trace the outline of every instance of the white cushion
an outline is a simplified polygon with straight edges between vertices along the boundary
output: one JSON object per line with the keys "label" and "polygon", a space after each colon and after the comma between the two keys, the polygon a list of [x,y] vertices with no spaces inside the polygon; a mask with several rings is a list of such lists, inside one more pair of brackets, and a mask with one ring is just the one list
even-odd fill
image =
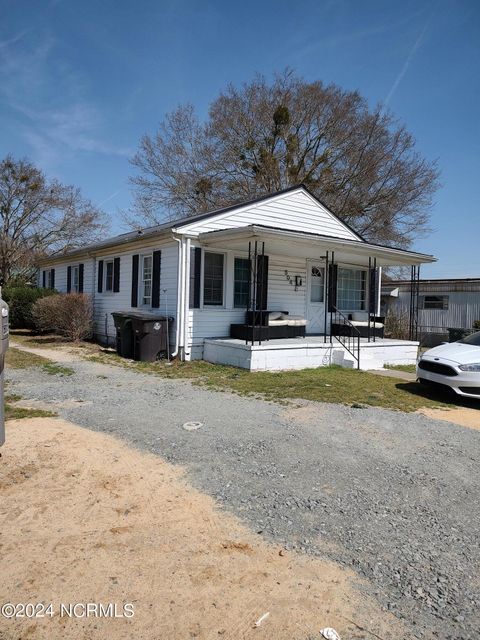
{"label": "white cushion", "polygon": [[281,319],[273,319],[273,320],[269,318],[268,322],[268,326],[287,326],[288,323],[287,320]]}
{"label": "white cushion", "polygon": [[[349,322],[354,326],[357,327],[368,327],[369,325],[368,321],[357,321],[353,320]],[[385,326],[381,323],[377,322],[375,324],[375,328],[382,328]],[[371,329],[373,329],[374,325],[372,321],[371,320],[370,325]]]}
{"label": "white cushion", "polygon": [[278,320],[283,318],[283,315],[281,311],[272,311],[274,312],[270,312],[268,317],[270,321],[271,320]]}
{"label": "white cushion", "polygon": [[306,326],[307,324],[307,320],[299,317],[297,318],[290,318],[287,322],[288,326]]}
{"label": "white cushion", "polygon": [[353,321],[366,322],[368,325],[368,314],[365,312],[356,312],[352,313],[352,319]]}

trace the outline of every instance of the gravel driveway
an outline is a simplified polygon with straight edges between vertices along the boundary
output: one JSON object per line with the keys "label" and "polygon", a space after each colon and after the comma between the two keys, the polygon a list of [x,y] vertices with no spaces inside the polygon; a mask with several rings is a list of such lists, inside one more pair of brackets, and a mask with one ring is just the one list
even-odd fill
{"label": "gravel driveway", "polygon": [[[387,608],[410,624],[416,637],[463,640],[480,638],[480,530],[480,432],[435,421],[419,415],[376,409],[356,409],[335,405],[306,403],[298,407],[287,407],[224,393],[209,392],[183,381],[167,380],[119,368],[87,362],[73,363],[76,374],[70,377],[52,376],[34,369],[7,371],[11,391],[38,403],[56,404],[55,410],[64,418],[86,427],[115,434],[170,461],[186,465],[192,482],[266,537],[308,553],[321,554],[351,567],[368,580],[367,589]],[[200,421],[205,425],[194,432],[181,428],[186,421]]]}

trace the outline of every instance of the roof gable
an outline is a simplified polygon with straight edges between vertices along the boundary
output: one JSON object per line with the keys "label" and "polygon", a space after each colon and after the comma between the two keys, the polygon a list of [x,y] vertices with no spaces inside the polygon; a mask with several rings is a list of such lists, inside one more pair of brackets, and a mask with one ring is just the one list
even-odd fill
{"label": "roof gable", "polygon": [[206,214],[200,218],[174,226],[177,232],[195,235],[201,233],[256,224],[261,224],[282,229],[309,232],[339,238],[362,241],[363,239],[335,215],[303,186],[298,186],[279,193],[268,196],[256,201],[231,207],[217,213]]}

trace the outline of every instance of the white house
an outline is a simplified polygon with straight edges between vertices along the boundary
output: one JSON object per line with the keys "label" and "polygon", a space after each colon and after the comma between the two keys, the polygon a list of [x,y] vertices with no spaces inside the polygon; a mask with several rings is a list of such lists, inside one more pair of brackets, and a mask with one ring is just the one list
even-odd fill
{"label": "white house", "polygon": [[422,263],[435,261],[433,256],[368,243],[343,222],[302,185],[251,201],[203,214],[128,233],[40,262],[39,285],[63,291],[83,291],[93,297],[96,339],[111,344],[116,340],[112,312],[120,311],[172,316],[174,320],[170,333],[172,354],[186,360],[203,358],[209,361],[227,363],[252,369],[294,369],[336,363],[367,368],[390,362],[407,363],[415,361],[418,342],[383,338],[383,324],[379,317],[381,268],[387,266],[410,265],[415,269]]}

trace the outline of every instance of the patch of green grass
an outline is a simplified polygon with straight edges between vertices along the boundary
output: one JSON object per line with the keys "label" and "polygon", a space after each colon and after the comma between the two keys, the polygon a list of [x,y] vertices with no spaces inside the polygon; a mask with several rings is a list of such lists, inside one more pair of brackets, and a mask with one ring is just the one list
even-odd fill
{"label": "patch of green grass", "polygon": [[411,373],[416,373],[416,365],[395,365],[386,363],[385,366],[386,369],[395,370]]}
{"label": "patch of green grass", "polygon": [[48,364],[50,362],[47,358],[12,347],[10,347],[6,354],[6,367],[21,369]]}
{"label": "patch of green grass", "polygon": [[52,362],[48,362],[41,365],[42,370],[50,375],[69,376],[73,375],[75,372],[74,370],[68,367],[62,366],[56,363]]}
{"label": "patch of green grass", "polygon": [[356,407],[375,406],[406,411],[414,411],[423,407],[440,407],[447,408],[453,406],[450,398],[444,394],[426,388],[415,382],[406,382],[361,371],[334,366],[283,372],[251,372],[235,367],[211,364],[203,361],[180,362],[176,360],[169,364],[161,361],[153,363],[127,361],[114,353],[105,351],[97,355],[89,356],[89,360],[123,367],[168,378],[189,379],[194,383],[218,391],[232,391],[242,395],[258,396],[270,400],[285,402],[294,399],[301,399],[344,404]]}
{"label": "patch of green grass", "polygon": [[21,396],[17,394],[9,394],[5,396],[4,411],[5,409],[5,419],[7,420],[42,417],[55,417],[57,414],[53,412],[47,411],[40,409],[21,407],[13,404],[21,400]]}
{"label": "patch of green grass", "polygon": [[11,368],[23,369],[31,367],[40,367],[45,372],[52,375],[70,376],[74,374],[74,370],[70,368],[58,364],[42,356],[12,347],[7,351],[6,358],[6,367]]}
{"label": "patch of green grass", "polygon": [[39,348],[52,348],[66,344],[69,344],[68,340],[64,337],[53,334],[39,334],[28,330],[16,329],[10,331],[10,336],[11,340],[24,346]]}

